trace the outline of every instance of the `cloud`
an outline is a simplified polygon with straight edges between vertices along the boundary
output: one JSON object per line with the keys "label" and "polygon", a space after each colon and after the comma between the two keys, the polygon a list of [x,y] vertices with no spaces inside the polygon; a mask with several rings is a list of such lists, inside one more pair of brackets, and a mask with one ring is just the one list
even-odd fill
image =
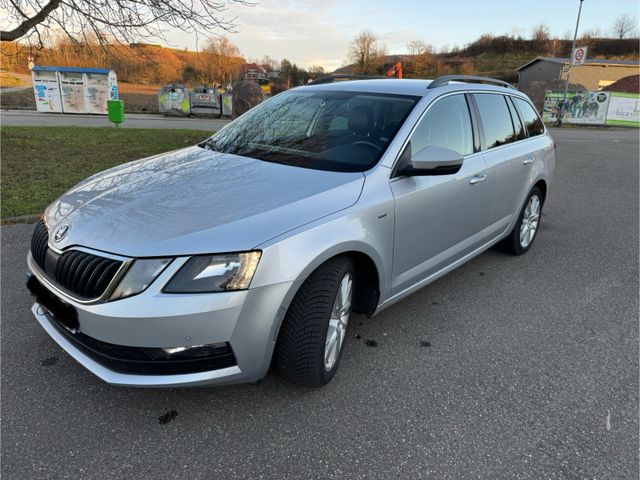
{"label": "cloud", "polygon": [[291,2],[272,1],[264,1],[253,7],[234,7],[229,13],[237,14],[236,22],[240,33],[229,35],[230,39],[239,47],[245,56],[252,58],[260,58],[265,55],[280,59],[284,57],[304,67],[320,64],[329,70],[339,67],[346,57],[352,34],[348,25],[336,20],[334,9],[340,7],[340,2],[333,0],[318,1],[314,0],[298,0]]}

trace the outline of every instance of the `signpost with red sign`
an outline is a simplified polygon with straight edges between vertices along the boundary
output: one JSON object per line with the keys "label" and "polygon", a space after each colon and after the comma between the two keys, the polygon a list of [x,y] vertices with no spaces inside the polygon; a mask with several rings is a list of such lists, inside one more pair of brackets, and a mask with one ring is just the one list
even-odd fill
{"label": "signpost with red sign", "polygon": [[572,52],[571,63],[573,65],[580,65],[584,64],[586,60],[586,56],[588,47],[577,47],[579,48],[574,48]]}

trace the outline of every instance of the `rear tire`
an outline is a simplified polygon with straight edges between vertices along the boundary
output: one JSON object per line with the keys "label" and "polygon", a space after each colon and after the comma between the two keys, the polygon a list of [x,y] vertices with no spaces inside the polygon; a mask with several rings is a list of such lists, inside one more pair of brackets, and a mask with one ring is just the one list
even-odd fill
{"label": "rear tire", "polygon": [[350,258],[343,256],[332,259],[322,265],[307,278],[300,288],[288,309],[279,333],[275,354],[276,367],[283,378],[294,383],[315,387],[322,386],[329,382],[337,370],[346,338],[346,329],[351,311],[355,282],[355,268]]}
{"label": "rear tire", "polygon": [[521,255],[527,252],[530,248],[537,235],[540,225],[542,206],[542,193],[538,187],[534,187],[529,194],[519,214],[518,220],[509,235],[502,241],[498,244],[498,248],[507,253],[514,255]]}

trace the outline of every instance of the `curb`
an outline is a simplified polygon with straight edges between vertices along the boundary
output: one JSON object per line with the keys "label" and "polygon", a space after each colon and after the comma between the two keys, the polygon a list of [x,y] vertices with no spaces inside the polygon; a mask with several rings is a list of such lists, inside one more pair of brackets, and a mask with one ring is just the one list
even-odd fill
{"label": "curb", "polygon": [[40,215],[34,214],[27,214],[29,215],[24,215],[1,218],[0,223],[2,225],[30,224],[35,223],[40,217]]}

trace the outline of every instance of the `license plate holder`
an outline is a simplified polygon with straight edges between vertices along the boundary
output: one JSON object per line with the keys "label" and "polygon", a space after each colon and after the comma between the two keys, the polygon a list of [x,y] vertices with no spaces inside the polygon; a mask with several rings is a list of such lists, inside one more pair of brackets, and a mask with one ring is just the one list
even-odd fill
{"label": "license plate holder", "polygon": [[72,333],[76,333],[79,329],[78,315],[76,308],[72,305],[65,302],[60,299],[46,288],[42,284],[33,274],[29,274],[27,281],[27,288],[35,299],[37,303],[47,310],[54,321],[60,326]]}

